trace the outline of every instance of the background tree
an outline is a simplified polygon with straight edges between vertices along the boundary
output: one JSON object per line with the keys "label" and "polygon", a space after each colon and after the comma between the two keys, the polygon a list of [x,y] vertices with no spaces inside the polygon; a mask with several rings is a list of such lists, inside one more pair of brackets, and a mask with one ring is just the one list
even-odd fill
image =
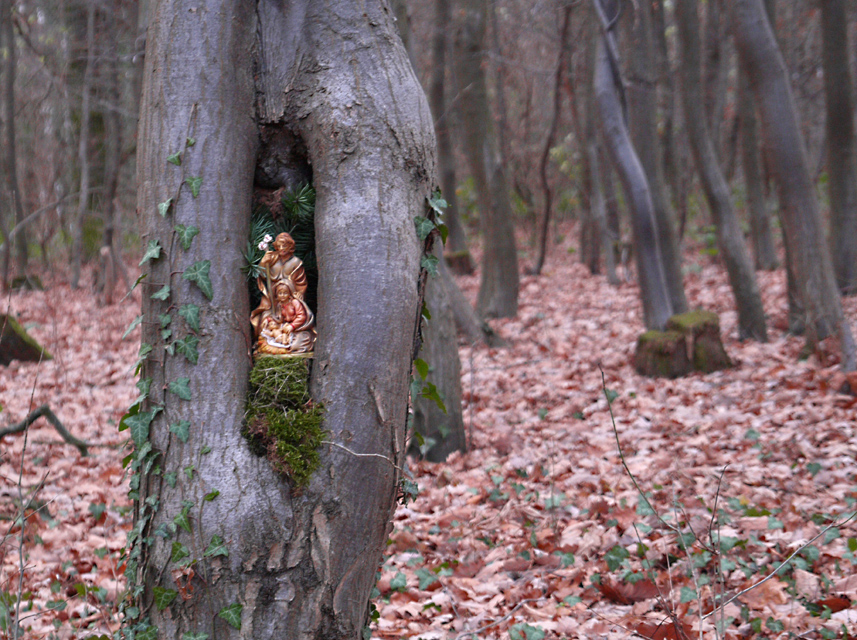
{"label": "background tree", "polygon": [[[424,214],[435,168],[431,114],[384,3],[290,3],[218,0],[202,10],[187,0],[160,0],[153,8],[147,46],[140,133],[139,207],[149,221],[148,240],[160,240],[164,253],[147,273],[144,341],[164,353],[158,316],[186,303],[200,306],[199,367],[180,357],[149,357],[143,370],[164,410],[152,424],[151,446],[162,452],[161,469],[183,477],[174,487],[150,475],[141,488],[137,525],[149,532],[177,517],[191,500],[193,539],[206,544],[220,535],[230,555],[215,562],[217,575],[197,584],[204,596],[148,609],[162,638],[202,632],[222,638],[255,637],[359,638],[396,493],[404,447],[407,388],[419,304],[417,282],[421,249],[414,233],[414,216]],[[322,447],[320,468],[300,495],[261,458],[254,456],[241,435],[249,363],[248,295],[240,268],[247,235],[260,129],[268,134],[291,130],[294,144],[277,167],[287,173],[310,160],[317,194],[315,218],[319,281],[313,398],[324,405],[328,443]],[[178,586],[161,568],[170,563],[172,540],[155,539],[144,564],[144,605]],[[210,260],[211,299],[178,274]],[[186,253],[170,242],[176,223],[201,230]],[[187,445],[170,433],[168,424],[189,421]],[[193,394],[191,401],[161,390],[178,380]],[[143,509],[147,498],[158,496],[159,508],[147,523]],[[168,302],[150,298],[164,284],[171,285]],[[168,216],[158,216],[158,204],[174,197]],[[202,510],[202,496],[216,489],[221,493]],[[165,160],[181,151],[180,168]],[[192,480],[181,472],[189,463],[195,466]],[[175,317],[174,331],[185,334],[185,326]],[[241,632],[230,625],[240,618]]]}

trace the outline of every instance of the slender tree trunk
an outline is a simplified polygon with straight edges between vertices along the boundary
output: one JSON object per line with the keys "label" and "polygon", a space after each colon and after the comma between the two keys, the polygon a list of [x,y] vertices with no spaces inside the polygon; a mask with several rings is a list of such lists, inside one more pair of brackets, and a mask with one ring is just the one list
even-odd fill
{"label": "slender tree trunk", "polygon": [[629,61],[628,95],[629,109],[629,126],[635,148],[646,151],[639,154],[650,188],[661,256],[669,294],[674,313],[682,313],[688,310],[681,269],[681,254],[676,232],[675,215],[666,197],[661,158],[661,142],[658,135],[657,109],[658,62],[655,52],[652,32],[653,20],[651,3],[640,3],[633,23],[627,22],[633,54]]}
{"label": "slender tree trunk", "polygon": [[[662,330],[674,312],[665,277],[658,239],[651,194],[645,172],[631,140],[623,114],[623,101],[620,91],[622,84],[618,75],[619,65],[615,56],[616,46],[612,30],[607,30],[599,42],[595,66],[595,90],[600,109],[601,120],[607,145],[619,174],[630,209],[639,282],[644,314],[644,324],[648,329]],[[596,9],[600,12],[601,27],[606,27],[617,14],[617,3],[612,0],[595,0]]]}
{"label": "slender tree trunk", "polygon": [[[408,379],[421,300],[418,285],[421,250],[414,228],[414,216],[423,215],[434,181],[434,140],[430,112],[385,2],[333,0],[322,5],[308,0],[208,0],[204,12],[195,0],[161,0],[152,7],[141,114],[138,206],[149,222],[147,241],[159,241],[163,250],[147,273],[147,294],[169,283],[169,298],[163,302],[144,294],[144,341],[154,348],[144,365],[144,377],[152,379],[148,408],[163,407],[151,425],[151,440],[161,475],[146,475],[141,485],[135,530],[150,543],[143,565],[142,603],[159,638],[203,637],[356,640],[366,621],[368,599],[387,536],[404,454]],[[319,277],[316,344],[312,372],[313,400],[324,405],[326,434],[318,469],[299,493],[262,458],[254,455],[241,434],[250,357],[249,305],[241,253],[247,241],[259,129],[289,128],[312,166],[316,200],[315,224]],[[166,351],[159,315],[170,313],[174,339],[190,335],[188,325],[176,311],[188,303],[200,307],[199,366]],[[175,224],[200,228],[188,251],[172,240]],[[185,278],[207,260],[211,297]],[[174,542],[187,548],[196,561],[191,578],[175,561]],[[164,603],[164,593],[176,594],[185,583],[193,588],[193,597]],[[167,427],[188,421],[186,443]],[[192,399],[165,390],[170,384],[186,385]],[[205,554],[212,541],[220,540],[227,555]],[[158,216],[158,204],[174,198],[166,217]],[[166,157],[181,151],[181,167],[168,163]],[[184,512],[191,534],[173,521]],[[202,178],[194,198],[187,178]]]}
{"label": "slender tree trunk", "polygon": [[[458,349],[456,327],[448,285],[456,286],[445,266],[440,262],[437,276],[430,277],[426,285],[425,302],[432,316],[423,329],[424,339],[419,357],[429,365],[430,371],[425,382],[434,384],[443,400],[445,407],[444,411],[432,400],[419,396],[412,400],[414,430],[422,436],[428,448],[424,457],[433,462],[442,462],[454,451],[466,451],[467,443],[462,410],[461,367]],[[437,258],[442,257],[439,249],[435,251]]]}
{"label": "slender tree trunk", "polygon": [[[704,78],[704,116],[708,124],[708,129],[713,148],[718,159],[722,160],[722,127],[726,94],[726,80],[728,68],[727,44],[724,37],[723,20],[723,0],[706,0]],[[680,8],[677,3],[676,10]]]}
{"label": "slender tree trunk", "polygon": [[765,195],[765,191],[760,159],[758,135],[758,124],[751,91],[745,74],[740,71],[739,108],[742,164],[747,201],[748,214],[754,251],[756,269],[771,271],[778,267],[778,260]]}
{"label": "slender tree trunk", "polygon": [[505,167],[512,160],[508,140],[508,112],[506,100],[504,75],[505,71],[504,57],[499,34],[499,22],[496,10],[497,1],[488,1],[487,6],[488,16],[490,20],[490,28],[493,53],[496,62],[492,65],[494,73],[494,92],[496,96],[497,116],[497,134],[500,163]]}
{"label": "slender tree trunk", "polygon": [[834,272],[839,290],[845,294],[857,294],[857,175],[851,91],[852,84],[848,61],[848,20],[845,0],[823,0],[821,7],[824,83],[826,103],[827,150],[831,217],[830,222],[830,242]]}
{"label": "slender tree trunk", "polygon": [[487,0],[462,0],[463,15],[457,30],[456,42],[458,75],[462,91],[460,106],[464,148],[476,186],[482,237],[484,246],[477,310],[484,317],[511,317],[516,314],[519,280],[512,214],[505,172],[500,160],[498,146],[490,110],[482,61],[487,13]]}
{"label": "slender tree trunk", "polygon": [[738,312],[739,335],[742,339],[749,338],[761,341],[767,341],[764,310],[755,275],[739,224],[730,200],[730,191],[719,165],[712,140],[709,136],[702,107],[702,98],[699,26],[696,0],[685,0],[675,8],[681,49],[683,97],[685,120],[696,163],[716,226],[718,247],[726,267]]}
{"label": "slender tree trunk", "polygon": [[[2,32],[3,44],[6,52],[3,79],[3,92],[5,136],[6,143],[5,158],[7,181],[12,207],[14,211],[16,224],[21,224],[25,216],[21,199],[17,171],[15,104],[16,50],[12,19],[12,7],[11,0],[0,0],[0,28]],[[21,227],[14,242],[18,274],[27,280],[26,270],[28,259],[28,250],[29,234]]]}
{"label": "slender tree trunk", "polygon": [[451,139],[451,117],[449,113],[448,100],[445,89],[447,68],[446,57],[448,46],[447,34],[451,20],[451,0],[437,0],[432,45],[432,72],[429,98],[435,123],[435,128],[438,145],[438,157],[442,191],[448,206],[444,214],[444,220],[449,231],[444,253],[448,264],[453,271],[460,274],[469,274],[473,272],[474,266],[468,247],[465,230],[461,222],[457,204],[455,154]]}
{"label": "slender tree trunk", "polygon": [[95,61],[95,0],[88,0],[87,11],[87,59],[83,78],[80,131],[78,150],[78,160],[80,168],[80,177],[79,200],[72,226],[71,286],[75,290],[79,285],[83,255],[83,232],[84,218],[88,209],[90,185],[90,165],[88,153],[90,134],[91,99]]}
{"label": "slender tree trunk", "polygon": [[762,0],[733,0],[733,19],[736,44],[742,64],[748,75],[762,122],[762,133],[768,156],[778,186],[780,207],[791,260],[797,281],[797,288],[807,316],[807,329],[810,341],[822,339],[838,331],[841,345],[843,369],[852,370],[857,366],[857,356],[851,329],[843,313],[830,258],[824,240],[820,213],[808,167],[806,153],[797,120],[796,109],[786,68],[769,23]]}
{"label": "slender tree trunk", "polygon": [[559,36],[559,46],[554,77],[553,96],[553,106],[540,160],[539,171],[543,196],[543,207],[540,236],[536,262],[533,268],[533,273],[537,275],[541,273],[546,258],[547,242],[552,203],[552,194],[548,178],[548,167],[550,156],[550,150],[554,143],[559,121],[562,102],[561,84],[568,54],[568,40],[572,7],[568,6],[563,9],[563,14]]}

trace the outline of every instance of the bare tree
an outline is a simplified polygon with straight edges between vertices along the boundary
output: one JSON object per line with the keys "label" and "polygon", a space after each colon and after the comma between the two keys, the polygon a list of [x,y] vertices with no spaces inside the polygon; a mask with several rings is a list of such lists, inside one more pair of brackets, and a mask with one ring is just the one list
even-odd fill
{"label": "bare tree", "polygon": [[[153,348],[142,373],[152,386],[145,410],[155,412],[146,446],[157,452],[159,473],[141,479],[135,530],[151,543],[140,564],[143,608],[160,638],[178,638],[187,634],[220,638],[359,638],[366,619],[367,603],[388,530],[404,454],[408,382],[420,305],[418,279],[422,249],[414,230],[414,216],[423,215],[434,180],[434,139],[430,112],[385,3],[230,0],[191,1],[160,0],[151,7],[140,130],[138,207],[148,221],[147,239],[163,247],[146,278],[148,293],[169,284],[168,300],[144,296],[144,342]],[[314,400],[325,406],[326,443],[320,451],[320,466],[300,494],[263,459],[253,455],[241,434],[249,365],[249,300],[240,266],[247,235],[260,134],[289,130],[295,145],[284,159],[262,157],[287,173],[311,162],[316,198],[315,222],[319,277],[318,333],[312,377]],[[173,340],[191,332],[175,311],[187,303],[199,307],[199,366],[164,349],[161,314],[172,314]],[[177,541],[199,554],[215,539],[221,540],[229,555],[210,556],[197,566],[206,581],[162,569],[176,566],[171,546]],[[200,229],[187,250],[171,240],[177,224]],[[166,530],[185,509],[193,535],[180,528],[166,540],[151,533]],[[162,594],[178,591],[187,579],[199,596],[165,602]],[[186,276],[207,271],[211,289],[196,287]],[[168,424],[187,420],[187,443],[171,432]],[[191,400],[166,390],[172,382],[187,387]],[[181,153],[180,167],[166,160]]]}
{"label": "bare tree", "polygon": [[785,227],[786,241],[795,275],[798,293],[806,314],[808,339],[812,341],[838,333],[840,338],[843,369],[850,370],[857,368],[857,356],[850,326],[844,316],[829,254],[824,241],[820,212],[809,170],[806,153],[798,124],[794,100],[786,68],[761,0],[733,0],[733,29],[741,63],[748,75],[762,123],[762,133],[772,171],[777,182],[782,220]]}
{"label": "bare tree", "polygon": [[677,22],[682,56],[682,90],[685,120],[697,168],[700,174],[707,200],[715,221],[718,247],[725,264],[738,311],[739,337],[767,341],[764,310],[755,275],[737,218],[731,203],[729,187],[720,168],[712,139],[709,135],[703,110],[703,97],[701,71],[699,25],[696,0],[685,0],[676,7]]}

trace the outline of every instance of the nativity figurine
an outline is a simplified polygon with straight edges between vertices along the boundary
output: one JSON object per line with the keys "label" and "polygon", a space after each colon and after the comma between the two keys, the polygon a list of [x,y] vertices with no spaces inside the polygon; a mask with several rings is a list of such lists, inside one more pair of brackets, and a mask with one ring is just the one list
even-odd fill
{"label": "nativity figurine", "polygon": [[256,281],[262,297],[259,305],[251,314],[251,321],[256,339],[256,354],[285,356],[312,353],[316,337],[313,314],[303,299],[307,286],[307,280],[302,261],[294,255],[295,242],[288,233],[280,233],[273,242],[273,250],[266,251],[260,263],[261,272]]}

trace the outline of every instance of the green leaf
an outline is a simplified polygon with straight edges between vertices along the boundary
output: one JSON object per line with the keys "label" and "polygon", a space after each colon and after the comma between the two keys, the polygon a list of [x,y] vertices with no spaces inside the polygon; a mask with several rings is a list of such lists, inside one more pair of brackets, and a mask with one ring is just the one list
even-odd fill
{"label": "green leaf", "polygon": [[182,247],[185,251],[189,250],[193,239],[199,232],[198,228],[194,226],[186,226],[178,223],[174,228]]}
{"label": "green leaf", "polygon": [[160,203],[157,205],[158,212],[162,217],[166,217],[166,216],[170,209],[173,201],[172,198],[168,198],[167,200]]}
{"label": "green leaf", "polygon": [[176,341],[174,344],[177,353],[185,356],[187,360],[193,364],[197,364],[199,357],[198,348],[199,338],[194,335],[189,335],[184,338]]}
{"label": "green leaf", "polygon": [[215,490],[203,496],[203,500],[206,502],[210,502],[217,498],[220,494],[219,490]]}
{"label": "green leaf", "polygon": [[145,628],[137,631],[135,636],[135,640],[158,640],[158,627],[149,625],[151,626],[145,626]]}
{"label": "green leaf", "polygon": [[194,304],[184,304],[179,310],[179,314],[185,321],[190,329],[196,332],[200,331],[200,326],[199,307]]}
{"label": "green leaf", "polygon": [[606,553],[604,557],[607,563],[608,569],[612,571],[616,571],[630,555],[629,551],[622,546],[616,545]]}
{"label": "green leaf", "polygon": [[442,216],[445,210],[448,206],[447,201],[443,198],[440,189],[434,191],[432,195],[428,200],[428,202],[431,207],[437,214]]}
{"label": "green leaf", "polygon": [[420,241],[424,241],[431,233],[435,228],[436,226],[434,222],[422,216],[416,216],[414,219],[415,226],[418,237]]}
{"label": "green leaf", "polygon": [[183,279],[187,280],[197,285],[201,292],[211,301],[213,297],[213,290],[209,275],[211,263],[209,260],[205,260],[196,262],[183,273]]}
{"label": "green leaf", "polygon": [[604,391],[608,404],[612,404],[616,399],[619,395],[619,393],[606,387]]}
{"label": "green leaf", "polygon": [[697,594],[696,590],[690,587],[686,586],[682,586],[680,593],[680,602],[683,603],[694,602],[697,598]]}
{"label": "green leaf", "polygon": [[179,514],[174,517],[173,522],[176,526],[181,528],[187,532],[192,533],[190,522],[188,516],[188,509],[184,508]]}
{"label": "green leaf", "polygon": [[167,483],[171,488],[175,488],[177,481],[177,472],[169,472],[164,474],[164,478]]}
{"label": "green leaf", "polygon": [[424,360],[420,358],[416,358],[414,361],[414,365],[417,372],[424,381],[427,377],[429,372],[429,365]]}
{"label": "green leaf", "polygon": [[438,230],[439,230],[442,242],[445,246],[449,233],[449,230],[446,224],[441,223],[437,225]]}
{"label": "green leaf", "polygon": [[195,199],[199,194],[200,189],[202,182],[202,177],[196,176],[198,177],[189,177],[185,179],[185,183],[188,185],[191,190],[191,194]]}
{"label": "green leaf", "polygon": [[141,266],[145,263],[151,259],[157,259],[160,255],[162,248],[158,240],[150,240],[147,244],[147,248],[139,264]]}
{"label": "green leaf", "polygon": [[175,434],[183,443],[187,442],[189,438],[189,428],[191,423],[186,420],[181,420],[178,422],[170,425],[169,429],[171,433]]}
{"label": "green leaf", "polygon": [[228,550],[225,545],[222,538],[220,536],[215,534],[211,539],[210,543],[204,553],[204,557],[208,557],[221,556],[228,557]]}
{"label": "green leaf", "polygon": [[168,387],[169,391],[184,400],[190,400],[192,396],[189,386],[189,377],[182,377],[170,383]]}
{"label": "green leaf", "polygon": [[395,575],[390,581],[390,588],[394,590],[404,592],[407,587],[407,579],[404,573],[400,571],[395,574]]}
{"label": "green leaf", "polygon": [[195,142],[195,138],[191,137],[187,137],[186,140],[186,147],[190,147],[194,146]]}
{"label": "green leaf", "polygon": [[138,414],[131,416],[124,420],[125,425],[130,429],[130,433],[135,445],[139,447],[148,440],[149,434],[149,428],[159,408],[153,411],[139,412]]}
{"label": "green leaf", "polygon": [[66,607],[68,603],[64,600],[50,600],[46,602],[46,606],[49,610],[58,611],[63,611]]}
{"label": "green leaf", "polygon": [[241,629],[241,614],[243,607],[242,605],[236,602],[222,609],[217,615],[222,618],[231,626],[236,629]]}
{"label": "green leaf", "polygon": [[419,590],[426,590],[430,585],[439,580],[438,576],[430,570],[425,568],[421,568],[416,571],[416,574],[419,580]]}
{"label": "green leaf", "polygon": [[768,516],[767,523],[767,527],[769,530],[778,529],[784,529],[784,523],[780,520],[773,516]]}
{"label": "green leaf", "polygon": [[424,255],[421,259],[421,267],[427,270],[431,276],[437,276],[438,263],[439,261],[437,256],[431,255]]}
{"label": "green leaf", "polygon": [[169,297],[170,293],[170,286],[165,284],[162,288],[150,296],[152,299],[164,301]]}
{"label": "green leaf", "polygon": [[433,401],[444,414],[447,414],[447,410],[443,399],[436,387],[433,383],[427,383],[420,392],[420,396]]}
{"label": "green leaf", "polygon": [[181,166],[181,152],[177,152],[172,154],[167,157],[167,161],[177,166]]}
{"label": "green leaf", "polygon": [[190,552],[186,546],[177,541],[175,541],[172,546],[171,553],[171,562],[178,562],[181,560],[190,556]]}
{"label": "green leaf", "polygon": [[139,314],[132,322],[128,327],[123,335],[121,339],[124,340],[130,333],[135,328],[140,325],[144,316]]}
{"label": "green leaf", "polygon": [[182,635],[182,640],[208,640],[209,636],[208,634],[200,632],[201,633],[186,633]]}
{"label": "green leaf", "polygon": [[170,328],[166,328],[161,330],[161,339],[165,342],[169,340],[169,339],[172,335],[172,329]]}
{"label": "green leaf", "polygon": [[169,313],[165,313],[158,315],[159,322],[162,329],[170,325],[172,321],[172,318]]}
{"label": "green leaf", "polygon": [[154,601],[159,612],[162,611],[168,607],[176,599],[177,593],[175,590],[167,589],[157,586],[153,588]]}
{"label": "green leaf", "polygon": [[88,508],[88,509],[93,516],[95,520],[99,520],[108,507],[103,503],[91,503]]}

